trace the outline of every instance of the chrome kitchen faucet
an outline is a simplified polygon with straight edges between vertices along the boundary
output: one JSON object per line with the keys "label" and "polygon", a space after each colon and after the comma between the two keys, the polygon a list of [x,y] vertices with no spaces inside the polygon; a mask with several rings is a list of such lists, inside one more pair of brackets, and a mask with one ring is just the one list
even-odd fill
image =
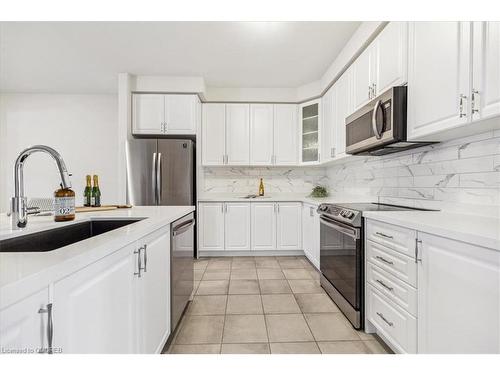
{"label": "chrome kitchen faucet", "polygon": [[44,152],[50,155],[56,162],[61,178],[61,184],[62,188],[70,188],[71,186],[66,166],[60,154],[52,148],[44,145],[35,145],[24,150],[20,153],[15,162],[14,171],[14,196],[11,202],[11,221],[12,229],[22,228],[26,227],[28,215],[31,214],[37,213],[36,210],[29,209],[27,206],[27,199],[24,195],[24,184],[23,171],[24,163],[28,156],[35,152]]}

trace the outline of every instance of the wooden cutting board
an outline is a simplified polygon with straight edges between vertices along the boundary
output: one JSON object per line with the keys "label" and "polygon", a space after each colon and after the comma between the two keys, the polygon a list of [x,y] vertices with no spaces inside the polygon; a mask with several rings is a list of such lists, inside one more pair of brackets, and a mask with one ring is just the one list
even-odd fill
{"label": "wooden cutting board", "polygon": [[77,207],[75,208],[75,212],[79,213],[84,212],[106,211],[126,208],[130,208],[133,206],[129,205],[103,205],[99,207],[87,207],[83,206]]}

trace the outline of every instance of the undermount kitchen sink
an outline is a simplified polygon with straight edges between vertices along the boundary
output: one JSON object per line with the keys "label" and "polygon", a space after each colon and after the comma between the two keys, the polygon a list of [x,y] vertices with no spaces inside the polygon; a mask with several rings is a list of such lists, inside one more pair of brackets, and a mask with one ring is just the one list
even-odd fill
{"label": "undermount kitchen sink", "polygon": [[116,229],[138,222],[143,219],[116,219],[112,220],[92,220],[73,224],[58,228],[46,230],[34,233],[7,239],[0,241],[0,252],[44,252],[57,249]]}
{"label": "undermount kitchen sink", "polygon": [[270,196],[260,196],[252,194],[249,195],[240,197],[240,198],[247,199],[268,199],[272,197]]}

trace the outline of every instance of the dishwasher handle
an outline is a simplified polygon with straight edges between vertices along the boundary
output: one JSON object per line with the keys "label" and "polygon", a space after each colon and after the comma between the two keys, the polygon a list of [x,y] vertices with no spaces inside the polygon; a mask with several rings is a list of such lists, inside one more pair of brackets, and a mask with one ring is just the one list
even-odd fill
{"label": "dishwasher handle", "polygon": [[181,223],[173,228],[172,230],[173,236],[175,236],[181,234],[185,232],[192,226],[195,224],[195,218],[191,219]]}

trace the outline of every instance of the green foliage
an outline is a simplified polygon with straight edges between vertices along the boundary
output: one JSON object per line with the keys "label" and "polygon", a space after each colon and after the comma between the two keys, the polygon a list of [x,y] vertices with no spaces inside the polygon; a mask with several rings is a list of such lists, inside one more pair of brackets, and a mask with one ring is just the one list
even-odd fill
{"label": "green foliage", "polygon": [[314,187],[310,195],[312,197],[319,198],[326,197],[328,196],[328,192],[326,188],[322,186],[319,185]]}

